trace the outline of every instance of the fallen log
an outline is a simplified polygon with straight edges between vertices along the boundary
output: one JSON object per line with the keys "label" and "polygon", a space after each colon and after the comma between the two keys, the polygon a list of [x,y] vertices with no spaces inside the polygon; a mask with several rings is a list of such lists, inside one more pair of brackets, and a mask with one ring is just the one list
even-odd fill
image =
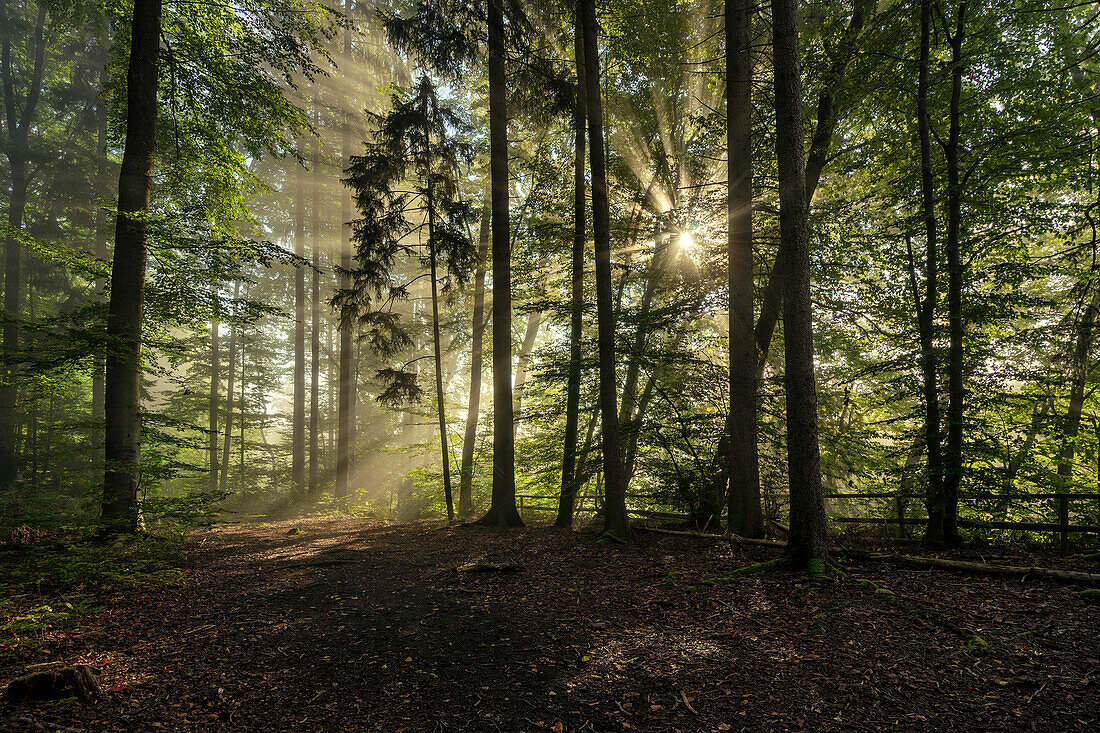
{"label": "fallen log", "polygon": [[[1100,585],[1100,574],[1029,566],[997,565],[968,561],[885,553],[877,553],[833,547],[830,552],[860,560],[877,561],[919,567],[949,570],[979,574],[1021,577],[1037,577],[1081,585]],[[640,526],[636,529],[663,534],[692,537],[706,540],[774,547],[787,547],[785,542],[770,540],[761,540],[739,537],[735,535],[718,535],[698,532],[669,530]]]}
{"label": "fallen log", "polygon": [[456,568],[456,572],[463,573],[505,572],[518,572],[524,569],[522,565],[512,562],[503,562],[501,563],[471,563],[460,566]]}

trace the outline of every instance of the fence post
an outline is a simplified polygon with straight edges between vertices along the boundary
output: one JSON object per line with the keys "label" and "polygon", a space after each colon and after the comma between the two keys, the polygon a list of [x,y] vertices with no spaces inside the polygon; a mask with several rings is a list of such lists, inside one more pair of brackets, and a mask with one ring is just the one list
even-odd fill
{"label": "fence post", "polygon": [[1068,514],[1068,496],[1064,494],[1059,494],[1057,498],[1058,502],[1058,524],[1060,525],[1059,534],[1059,555],[1064,556],[1069,555],[1069,541],[1067,528],[1069,523]]}

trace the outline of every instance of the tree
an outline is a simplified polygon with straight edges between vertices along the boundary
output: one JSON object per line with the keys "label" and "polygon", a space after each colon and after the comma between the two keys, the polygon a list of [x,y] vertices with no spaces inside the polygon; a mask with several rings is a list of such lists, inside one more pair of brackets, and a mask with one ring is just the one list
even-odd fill
{"label": "tree", "polygon": [[[361,156],[353,156],[345,179],[363,216],[353,224],[353,237],[358,247],[352,290],[343,301],[361,310],[356,314],[373,350],[391,355],[413,344],[391,308],[395,302],[409,298],[408,288],[420,275],[407,282],[394,281],[394,269],[401,257],[415,256],[428,267],[431,297],[436,407],[442,458],[444,490],[449,518],[454,519],[440,329],[439,260],[443,261],[450,277],[462,286],[473,268],[476,253],[465,232],[474,212],[458,196],[462,167],[472,162],[472,147],[456,138],[468,128],[464,120],[442,101],[429,77],[422,75],[408,95],[395,94],[388,114],[375,117],[379,128]],[[401,368],[380,370],[377,375],[386,384],[378,399],[394,405],[420,398],[415,371],[407,371],[408,363]]]}
{"label": "tree", "polygon": [[562,471],[558,510],[555,525],[564,528],[572,526],[578,489],[577,452],[582,368],[581,361],[582,355],[586,221],[585,161],[587,112],[587,86],[585,74],[585,59],[584,34],[579,16],[574,25],[574,58],[577,78],[575,87],[574,132],[573,234],[571,256],[570,299],[570,342]]}
{"label": "tree", "polygon": [[490,507],[481,523],[510,527],[523,525],[516,506],[515,475],[515,450],[513,433],[512,386],[511,242],[509,221],[508,124],[504,19],[501,0],[488,0],[488,51],[489,115],[493,293],[492,306],[492,346],[494,413],[492,490]]}
{"label": "tree", "polygon": [[141,342],[147,238],[147,224],[156,139],[157,101],[162,8],[161,0],[135,0],[131,26],[130,56],[127,77],[127,105],[125,145],[119,181],[118,208],[107,327],[107,351],[105,385],[105,451],[106,467],[102,501],[101,522],[105,530],[112,532],[135,532],[142,524],[138,497],[141,417],[139,410],[141,374]]}
{"label": "tree", "polygon": [[604,140],[596,11],[594,0],[578,0],[578,24],[582,29],[585,52],[585,70],[590,164],[592,176],[592,202],[595,255],[602,444],[604,469],[604,530],[622,539],[630,538],[630,529],[625,500],[626,477],[623,470],[620,446],[615,349],[615,318],[612,308],[612,296],[609,207]]}
{"label": "tree", "polygon": [[790,502],[790,533],[786,555],[794,567],[806,567],[825,560],[828,554],[821,479],[810,282],[808,211],[802,118],[802,90],[798,35],[797,0],[772,0],[775,104],[776,110],[776,151],[779,179],[780,209],[780,236],[789,254],[787,277],[783,301],[785,361],[784,381],[787,405],[787,459]]}
{"label": "tree", "polygon": [[[0,377],[0,489],[18,474],[17,377],[14,362],[19,343],[19,320],[21,313],[21,265],[22,249],[20,238],[27,202],[28,191],[33,175],[29,139],[35,120],[43,83],[46,47],[45,28],[47,9],[45,3],[38,3],[32,19],[18,17],[10,12],[7,1],[0,2],[0,48],[2,52],[0,71],[4,93],[3,126],[4,138],[3,151],[8,159],[11,185],[4,238],[4,321],[2,331],[2,352],[5,364]],[[13,66],[13,31],[25,33],[32,39],[28,46],[26,93],[22,100],[16,97],[17,78]]]}
{"label": "tree", "polygon": [[751,125],[752,107],[751,6],[743,0],[725,0],[725,19],[727,110],[727,150],[729,301],[730,407],[728,426],[730,437],[730,455],[727,528],[730,532],[746,537],[763,538],[764,527],[760,496],[757,444],[757,354],[754,336],[754,267],[752,233],[752,166]]}
{"label": "tree", "polygon": [[[294,296],[294,345],[291,448],[292,456],[291,485],[296,494],[304,495],[307,490],[306,459],[305,377],[306,363],[305,350],[306,308],[305,283],[305,268],[299,264],[295,269]],[[305,258],[305,205],[305,176],[301,165],[295,165],[294,170],[294,198],[295,220],[294,243],[296,257]]]}
{"label": "tree", "polygon": [[460,466],[460,481],[458,517],[464,520],[473,514],[472,484],[473,480],[474,456],[480,405],[483,364],[483,339],[485,327],[484,307],[485,293],[485,266],[489,248],[491,211],[487,201],[483,207],[479,229],[479,240],[476,270],[474,280],[474,301],[472,325],[470,380],[469,397]]}

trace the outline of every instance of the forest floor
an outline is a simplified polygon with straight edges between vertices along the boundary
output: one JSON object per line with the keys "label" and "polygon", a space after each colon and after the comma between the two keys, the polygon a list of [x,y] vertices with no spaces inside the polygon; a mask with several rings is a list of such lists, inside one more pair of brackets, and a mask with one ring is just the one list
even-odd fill
{"label": "forest floor", "polygon": [[[94,705],[65,700],[0,706],[0,729],[15,731],[594,731],[881,730],[1096,730],[1100,720],[1100,606],[1075,588],[1047,582],[906,569],[879,563],[847,564],[848,575],[811,582],[804,573],[774,572],[715,582],[738,568],[776,557],[779,550],[639,532],[631,545],[597,546],[591,534],[540,528],[512,530],[328,519],[250,526],[225,525],[191,533],[173,569],[157,582],[73,588],[39,587],[0,604],[0,684],[51,663],[90,664],[105,693]],[[46,597],[55,613],[82,603],[83,614],[70,625],[42,623],[28,644],[12,621],[40,611]],[[15,577],[21,551],[0,552],[0,578]],[[458,572],[469,563],[515,563],[512,571]]]}

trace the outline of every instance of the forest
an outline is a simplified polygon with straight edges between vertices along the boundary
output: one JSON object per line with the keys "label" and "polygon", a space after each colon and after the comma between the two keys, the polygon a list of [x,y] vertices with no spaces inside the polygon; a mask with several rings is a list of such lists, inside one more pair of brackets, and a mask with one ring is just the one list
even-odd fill
{"label": "forest", "polygon": [[16,731],[194,730],[655,731],[1095,728],[1100,715],[1100,3],[1091,0],[321,0],[0,0],[0,190],[3,267],[0,354],[0,728]]}

